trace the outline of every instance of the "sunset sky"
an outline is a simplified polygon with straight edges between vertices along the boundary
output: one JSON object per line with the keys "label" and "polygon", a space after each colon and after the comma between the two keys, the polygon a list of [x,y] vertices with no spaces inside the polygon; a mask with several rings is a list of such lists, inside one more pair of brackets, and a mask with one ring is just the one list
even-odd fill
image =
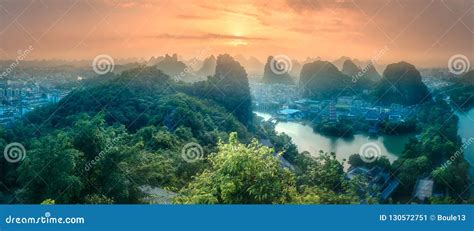
{"label": "sunset sky", "polygon": [[301,60],[318,56],[326,60],[333,60],[341,56],[347,56],[364,60],[373,58],[382,50],[386,50],[378,62],[385,63],[396,62],[403,60],[425,67],[432,66],[446,66],[448,58],[455,54],[464,54],[474,63],[474,0],[365,0],[361,1],[341,0],[149,0],[0,0],[0,59],[15,58],[19,50],[25,50],[31,45],[34,49],[28,59],[91,59],[100,54],[108,54],[115,58],[138,57],[148,58],[169,53],[177,53],[191,59],[205,50],[213,54],[228,53],[235,55],[254,56],[264,61],[268,55],[284,54],[292,58]]}

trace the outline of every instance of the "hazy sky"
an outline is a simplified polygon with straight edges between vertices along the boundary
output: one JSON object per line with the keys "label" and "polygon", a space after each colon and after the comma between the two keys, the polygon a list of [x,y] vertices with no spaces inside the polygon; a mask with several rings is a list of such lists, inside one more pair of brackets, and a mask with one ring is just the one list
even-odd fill
{"label": "hazy sky", "polygon": [[108,54],[115,58],[157,56],[166,53],[178,53],[189,59],[204,52],[216,54],[223,53],[251,55],[263,61],[269,55],[284,54],[296,60],[319,56],[327,60],[332,60],[344,55],[360,59],[370,59],[376,57],[381,64],[405,60],[419,66],[447,66],[448,58],[455,54],[465,54],[474,64],[474,0],[365,0],[361,1],[341,0],[136,0],[0,0],[0,59],[15,58],[19,50],[25,50],[31,45],[33,50],[28,58],[33,59],[65,58],[70,59],[91,59],[100,54]]}

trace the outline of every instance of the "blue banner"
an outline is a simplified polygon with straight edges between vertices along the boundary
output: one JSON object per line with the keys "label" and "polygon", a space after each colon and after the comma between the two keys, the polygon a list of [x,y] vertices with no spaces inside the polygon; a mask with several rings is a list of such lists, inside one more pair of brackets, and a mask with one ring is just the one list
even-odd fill
{"label": "blue banner", "polygon": [[273,230],[287,230],[291,231],[304,230],[362,230],[366,231],[417,230],[470,231],[474,230],[474,207],[470,205],[401,205],[395,206],[379,205],[251,205],[133,205],[1,205],[0,210],[0,231],[19,230],[161,230],[165,231],[180,230],[204,230],[208,231],[239,230]]}

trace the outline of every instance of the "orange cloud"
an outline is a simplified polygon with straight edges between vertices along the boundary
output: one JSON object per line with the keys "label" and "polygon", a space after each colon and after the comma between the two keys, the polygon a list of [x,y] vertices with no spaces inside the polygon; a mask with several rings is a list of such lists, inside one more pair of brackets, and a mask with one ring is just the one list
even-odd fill
{"label": "orange cloud", "polygon": [[148,57],[165,53],[179,53],[186,57],[207,46],[212,47],[214,53],[242,54],[248,56],[255,56],[263,60],[270,54],[285,54],[295,59],[319,56],[329,61],[344,55],[361,59],[368,59],[388,45],[391,49],[381,58],[381,62],[394,62],[405,60],[421,66],[444,66],[451,55],[461,53],[473,59],[474,4],[472,0],[433,1],[429,0],[410,1],[406,0],[211,0],[133,0],[106,0],[66,1],[44,0],[40,1],[0,1],[0,18],[0,57],[14,56],[17,50],[33,45],[36,51],[30,58],[89,58],[101,53],[106,53],[116,57]]}

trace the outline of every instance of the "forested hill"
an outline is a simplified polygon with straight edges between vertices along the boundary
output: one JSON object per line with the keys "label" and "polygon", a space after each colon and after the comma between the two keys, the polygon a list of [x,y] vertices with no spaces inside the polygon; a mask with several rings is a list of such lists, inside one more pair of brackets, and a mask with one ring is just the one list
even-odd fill
{"label": "forested hill", "polygon": [[[109,74],[84,82],[82,87],[75,90],[57,104],[36,110],[10,128],[0,130],[0,146],[15,142],[21,143],[27,151],[24,159],[18,163],[10,163],[0,158],[0,203],[59,203],[74,204],[147,203],[154,198],[142,187],[150,187],[168,191],[177,196],[172,200],[176,203],[266,204],[279,203],[357,203],[362,200],[372,203],[377,201],[369,195],[359,195],[356,185],[364,184],[361,179],[346,179],[342,163],[337,161],[334,154],[321,153],[317,158],[310,157],[308,153],[299,154],[296,147],[288,136],[276,133],[271,125],[257,121],[252,117],[248,78],[245,69],[229,55],[222,55],[217,58],[216,74],[205,81],[193,84],[175,82],[154,67],[141,67],[126,71],[119,75]],[[272,148],[262,146],[257,142],[265,138]],[[283,166],[282,157],[290,163],[291,169]]]}
{"label": "forested hill", "polygon": [[377,86],[373,94],[379,103],[387,104],[388,105],[394,103],[406,105],[413,105],[422,103],[428,101],[430,98],[428,89],[422,81],[421,75],[414,65],[402,61],[402,62],[391,64],[387,66],[383,74],[383,77]]}
{"label": "forested hill", "polygon": [[[232,110],[225,107],[239,104],[238,109],[248,111],[247,116],[251,117],[250,102],[239,103],[235,97],[249,95],[248,82],[236,86],[236,81],[249,81],[245,78],[222,80],[221,85],[233,81],[233,92],[228,93],[224,85],[219,89],[209,87],[196,91],[203,83],[193,85],[181,82],[176,82],[155,67],[141,67],[126,71],[119,75],[107,74],[83,82],[82,87],[73,91],[57,104],[38,109],[28,114],[24,119],[0,134],[0,140],[3,145],[13,141],[20,142],[28,151],[27,158],[19,164],[11,164],[0,159],[1,183],[14,190],[10,192],[0,192],[0,201],[18,203],[39,203],[47,199],[52,199],[59,203],[136,203],[144,196],[138,188],[144,185],[164,187],[176,192],[207,165],[207,161],[189,162],[182,158],[183,147],[190,143],[199,144],[202,148],[199,154],[203,158],[215,151],[218,140],[227,140],[230,132],[237,132],[240,142],[249,143],[252,137],[256,137],[255,133],[250,132],[252,118],[235,117]],[[218,101],[213,100],[214,91],[222,91],[234,97],[220,97]],[[230,68],[226,74],[234,76],[242,74],[242,70]],[[222,60],[220,69],[224,69],[230,60]],[[239,119],[246,122],[245,126]],[[89,165],[95,160],[95,165]]]}
{"label": "forested hill", "polygon": [[[151,125],[156,126],[164,126],[171,130],[175,129],[180,126],[190,127],[195,134],[227,128],[231,131],[244,132],[246,128],[224,109],[203,95],[199,97],[186,94],[187,89],[193,88],[192,84],[177,83],[154,67],[141,67],[124,72],[119,75],[100,76],[88,82],[84,83],[83,87],[72,92],[57,105],[40,110],[27,116],[27,123],[48,125],[52,128],[59,128],[71,125],[77,115],[83,113],[93,116],[99,112],[103,112],[107,124],[112,125],[117,123],[125,126],[128,131],[135,132],[141,128]],[[217,126],[223,124],[229,126]]]}

